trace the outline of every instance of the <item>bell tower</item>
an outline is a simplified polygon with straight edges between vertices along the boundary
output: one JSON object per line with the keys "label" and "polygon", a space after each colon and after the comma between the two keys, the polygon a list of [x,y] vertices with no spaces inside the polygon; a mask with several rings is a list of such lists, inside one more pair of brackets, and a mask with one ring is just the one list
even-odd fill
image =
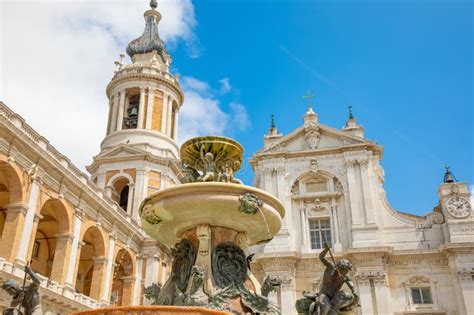
{"label": "bell tower", "polygon": [[101,144],[100,153],[94,157],[93,163],[87,167],[97,185],[118,202],[121,208],[132,216],[135,220],[139,221],[138,208],[143,199],[158,190],[178,183],[177,164],[179,157],[179,149],[177,143],[179,111],[183,102],[183,93],[178,82],[178,77],[170,73],[169,69],[172,59],[164,47],[164,43],[159,36],[158,25],[162,16],[157,10],[157,1],[153,0],[149,3],[151,8],[144,13],[145,27],[143,34],[129,43],[126,50],[132,62],[126,66],[123,61],[124,55],[117,61],[113,77],[106,89],[109,105],[108,121],[106,135]]}

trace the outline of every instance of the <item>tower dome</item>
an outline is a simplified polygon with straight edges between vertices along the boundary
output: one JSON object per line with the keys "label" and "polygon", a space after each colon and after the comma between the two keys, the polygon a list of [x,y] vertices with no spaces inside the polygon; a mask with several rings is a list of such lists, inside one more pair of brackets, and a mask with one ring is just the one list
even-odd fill
{"label": "tower dome", "polygon": [[164,43],[162,39],[160,38],[158,28],[158,24],[161,19],[161,14],[155,10],[157,6],[157,2],[152,0],[150,4],[151,9],[146,11],[144,15],[146,23],[144,32],[141,36],[131,41],[128,45],[126,49],[127,54],[132,58],[138,54],[146,54],[155,51],[159,54],[163,62],[166,63]]}

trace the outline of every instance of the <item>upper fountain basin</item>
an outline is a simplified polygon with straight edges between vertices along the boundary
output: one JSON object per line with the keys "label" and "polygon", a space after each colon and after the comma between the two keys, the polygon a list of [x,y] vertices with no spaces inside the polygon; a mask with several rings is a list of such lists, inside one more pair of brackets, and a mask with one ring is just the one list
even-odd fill
{"label": "upper fountain basin", "polygon": [[182,233],[201,224],[230,228],[239,232],[246,232],[249,240],[249,245],[269,241],[281,229],[281,223],[285,213],[284,208],[279,200],[265,191],[252,187],[238,184],[214,182],[201,182],[185,184],[165,189],[145,199],[140,206],[140,213],[144,230],[153,238],[166,245],[171,247],[178,241]]}

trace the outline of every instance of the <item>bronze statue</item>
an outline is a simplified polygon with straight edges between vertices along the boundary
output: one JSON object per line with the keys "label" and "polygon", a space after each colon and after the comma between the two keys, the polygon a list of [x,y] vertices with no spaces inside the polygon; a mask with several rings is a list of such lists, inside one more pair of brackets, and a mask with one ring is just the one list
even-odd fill
{"label": "bronze statue", "polygon": [[[297,300],[296,307],[298,312],[307,315],[335,315],[352,310],[358,304],[359,298],[355,290],[354,284],[348,273],[352,269],[352,264],[346,259],[341,259],[336,264],[331,256],[334,263],[330,262],[325,258],[330,249],[327,243],[324,243],[324,250],[320,253],[319,257],[321,261],[326,267],[323,277],[323,282],[319,293],[303,293],[304,298]],[[340,289],[345,283],[351,291],[351,294]]]}
{"label": "bronze statue", "polygon": [[[4,315],[14,314],[37,315],[42,315],[43,313],[41,303],[41,297],[39,293],[40,280],[37,275],[33,272],[29,266],[25,266],[25,281],[27,274],[33,282],[26,286],[26,280],[22,288],[15,280],[9,280],[2,285],[2,289],[8,292],[13,298],[10,305],[10,308],[5,309],[3,312]],[[18,305],[23,308],[23,313],[17,310]]]}

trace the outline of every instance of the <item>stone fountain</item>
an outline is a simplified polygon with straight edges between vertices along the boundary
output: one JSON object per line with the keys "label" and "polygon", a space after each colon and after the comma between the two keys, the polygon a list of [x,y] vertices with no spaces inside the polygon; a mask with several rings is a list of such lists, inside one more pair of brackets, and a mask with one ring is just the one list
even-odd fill
{"label": "stone fountain", "polygon": [[229,138],[213,136],[192,138],[181,146],[181,156],[184,172],[182,180],[185,184],[165,189],[145,199],[140,208],[143,227],[151,237],[172,248],[173,258],[171,273],[163,287],[147,291],[157,305],[170,305],[186,307],[203,307],[210,310],[229,311],[235,313],[255,313],[280,314],[279,308],[268,300],[268,293],[279,285],[277,279],[266,278],[261,286],[250,270],[249,246],[268,242],[279,231],[284,213],[284,207],[276,198],[262,190],[243,185],[234,175],[242,165],[243,150],[240,144]]}

